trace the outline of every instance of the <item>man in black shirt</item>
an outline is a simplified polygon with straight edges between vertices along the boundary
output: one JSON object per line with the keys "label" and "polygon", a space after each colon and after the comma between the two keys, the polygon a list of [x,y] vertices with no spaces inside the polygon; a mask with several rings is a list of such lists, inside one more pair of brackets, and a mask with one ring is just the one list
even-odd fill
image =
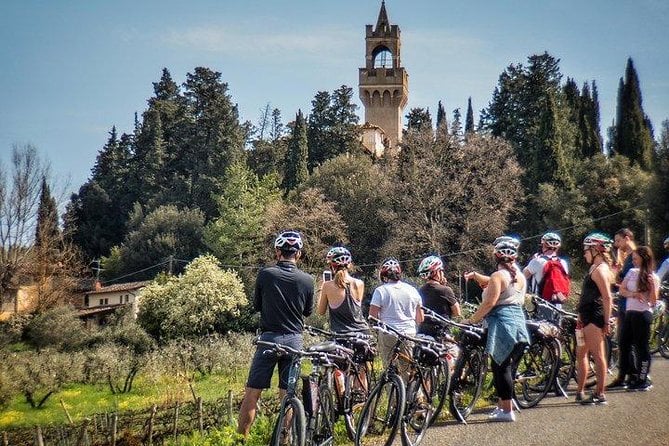
{"label": "man in black shirt", "polygon": [[[295,231],[285,231],[276,238],[274,246],[277,264],[260,270],[257,277],[254,298],[254,308],[261,313],[261,340],[287,345],[296,349],[302,349],[302,333],[304,325],[304,318],[313,313],[314,281],[312,277],[298,269],[296,263],[300,257],[303,244],[300,234]],[[281,398],[286,393],[290,362],[289,358],[284,357],[278,360],[273,355],[263,355],[265,347],[259,346],[256,350],[249,373],[244,398],[241,405],[237,431],[246,437],[255,418],[257,403],[263,389],[269,388],[275,365],[279,364],[279,391]]]}

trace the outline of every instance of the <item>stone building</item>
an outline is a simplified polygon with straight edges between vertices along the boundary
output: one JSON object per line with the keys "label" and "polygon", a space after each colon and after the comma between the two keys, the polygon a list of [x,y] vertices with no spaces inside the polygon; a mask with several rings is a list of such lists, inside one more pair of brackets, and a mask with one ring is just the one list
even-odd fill
{"label": "stone building", "polygon": [[[396,152],[402,136],[402,113],[408,99],[408,74],[401,63],[401,47],[400,30],[398,25],[391,25],[389,21],[384,0],[381,6],[376,25],[366,25],[366,60],[365,67],[359,69],[359,96],[365,108],[365,124],[362,129],[362,137],[363,145],[372,153],[379,153],[378,141],[382,141],[385,148]],[[368,144],[375,144],[371,148]]]}

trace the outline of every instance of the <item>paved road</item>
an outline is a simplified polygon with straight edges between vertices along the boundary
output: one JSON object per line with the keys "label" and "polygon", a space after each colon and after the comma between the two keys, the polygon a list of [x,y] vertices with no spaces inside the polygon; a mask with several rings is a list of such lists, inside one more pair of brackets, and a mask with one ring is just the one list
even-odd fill
{"label": "paved road", "polygon": [[493,423],[486,421],[489,410],[473,414],[467,424],[443,423],[429,428],[422,446],[469,445],[494,446],[557,445],[589,446],[600,445],[612,446],[619,445],[631,446],[640,445],[669,445],[669,360],[654,355],[652,365],[653,389],[648,392],[611,391],[607,393],[608,406],[581,406],[574,403],[574,389],[570,387],[569,398],[546,397],[536,408],[523,410],[515,423]]}

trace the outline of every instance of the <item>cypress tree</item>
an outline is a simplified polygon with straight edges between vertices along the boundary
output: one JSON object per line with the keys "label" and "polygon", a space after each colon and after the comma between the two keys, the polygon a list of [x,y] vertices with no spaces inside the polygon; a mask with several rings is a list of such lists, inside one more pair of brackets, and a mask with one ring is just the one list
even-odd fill
{"label": "cypress tree", "polygon": [[308,165],[307,126],[301,110],[298,110],[290,139],[288,145],[285,162],[284,177],[282,186],[287,192],[292,190],[308,179]]}
{"label": "cypress tree", "polygon": [[643,109],[641,93],[638,76],[631,58],[627,62],[624,82],[621,78],[618,96],[616,130],[616,140],[614,146],[615,153],[621,154],[640,165],[643,169],[648,170],[652,169],[654,144],[651,124]]}
{"label": "cypress tree", "polygon": [[58,215],[57,206],[55,200],[51,194],[50,189],[45,177],[42,177],[42,181],[37,216],[35,240],[36,247],[48,249],[57,247],[54,243],[59,243],[60,237],[60,230],[58,224]]}
{"label": "cypress tree", "polygon": [[438,130],[442,128],[448,128],[448,125],[445,110],[443,105],[441,101],[439,101],[438,104],[436,122],[437,131]]}
{"label": "cypress tree", "polygon": [[474,123],[474,118],[473,114],[472,101],[470,96],[468,99],[468,104],[465,122],[465,135],[468,135],[475,132]]}

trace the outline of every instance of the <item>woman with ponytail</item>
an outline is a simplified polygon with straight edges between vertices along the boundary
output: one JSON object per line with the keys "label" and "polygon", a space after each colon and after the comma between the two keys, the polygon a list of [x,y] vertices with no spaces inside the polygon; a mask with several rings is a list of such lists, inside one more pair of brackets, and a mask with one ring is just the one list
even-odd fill
{"label": "woman with ponytail", "polygon": [[329,251],[326,259],[333,274],[333,280],[325,281],[322,286],[317,308],[317,314],[324,315],[329,310],[330,329],[335,332],[345,332],[367,330],[368,326],[362,314],[361,304],[364,293],[364,284],[361,280],[353,278],[349,273],[352,262],[352,255],[345,247],[335,247]]}
{"label": "woman with ponytail", "polygon": [[[660,281],[658,276],[653,273],[654,267],[654,259],[651,249],[646,246],[641,246],[632,252],[633,266],[626,275],[620,287],[620,294],[626,298],[626,309],[620,346],[620,367],[630,372],[630,380],[627,389],[634,391],[648,391],[651,387],[648,376],[650,368],[651,358],[649,346],[650,330],[654,308],[658,298]],[[631,350],[632,345],[636,350],[635,361],[630,364]]]}
{"label": "woman with ponytail", "polygon": [[[522,306],[524,302],[526,289],[526,279],[515,263],[518,255],[518,244],[508,240],[502,240],[495,245],[494,254],[497,267],[495,272],[491,275],[483,292],[481,305],[466,323],[477,324],[485,318],[488,328],[486,351],[492,358],[493,381],[499,398],[497,406],[488,418],[492,421],[508,421],[512,422],[516,420],[512,405],[513,389],[513,371],[530,339]],[[476,273],[465,273],[466,279],[480,280]]]}
{"label": "woman with ponytail", "polygon": [[[585,277],[577,309],[578,314],[577,329],[581,330],[584,339],[580,342],[577,334],[577,389],[576,402],[584,405],[607,404],[604,390],[607,367],[605,356],[605,338],[610,333],[609,323],[612,305],[611,285],[614,281],[614,277],[611,267],[613,260],[610,252],[613,242],[607,235],[600,233],[592,233],[585,238],[583,243],[584,259],[590,266],[588,273]],[[589,355],[593,356],[597,382],[595,392],[586,399],[584,393],[585,385],[589,370]]]}

